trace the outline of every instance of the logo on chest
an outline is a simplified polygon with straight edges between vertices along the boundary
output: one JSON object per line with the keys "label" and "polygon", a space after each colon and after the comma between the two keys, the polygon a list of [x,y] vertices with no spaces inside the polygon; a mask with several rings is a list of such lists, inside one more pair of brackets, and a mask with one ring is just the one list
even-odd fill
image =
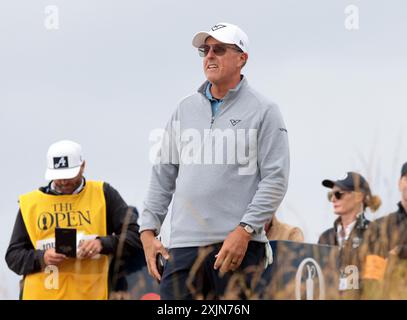
{"label": "logo on chest", "polygon": [[234,126],[236,126],[240,121],[241,123],[241,120],[231,119],[230,118],[230,123]]}
{"label": "logo on chest", "polygon": [[54,204],[48,212],[42,212],[38,217],[37,226],[40,230],[45,231],[56,228],[63,227],[79,227],[92,224],[91,218],[91,214],[90,210],[75,210],[71,203],[61,203],[59,204]]}

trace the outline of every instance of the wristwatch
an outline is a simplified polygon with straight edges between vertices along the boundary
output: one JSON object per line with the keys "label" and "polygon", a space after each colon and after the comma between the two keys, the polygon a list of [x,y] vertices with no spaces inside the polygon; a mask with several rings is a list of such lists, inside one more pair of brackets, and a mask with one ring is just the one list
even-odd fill
{"label": "wristwatch", "polygon": [[254,230],[253,227],[246,223],[242,222],[240,222],[239,225],[242,226],[245,231],[251,235],[254,234]]}

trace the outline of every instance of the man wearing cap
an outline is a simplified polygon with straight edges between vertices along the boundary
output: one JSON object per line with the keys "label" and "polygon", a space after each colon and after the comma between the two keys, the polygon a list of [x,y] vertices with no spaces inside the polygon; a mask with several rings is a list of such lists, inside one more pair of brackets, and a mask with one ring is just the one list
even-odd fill
{"label": "man wearing cap", "polygon": [[[159,160],[154,164],[149,188],[140,221],[141,235],[150,274],[161,282],[161,297],[165,299],[224,298],[226,288],[232,276],[243,276],[247,287],[245,297],[249,296],[253,285],[248,270],[262,271],[270,261],[270,248],[263,228],[278,208],[286,192],[289,172],[289,155],[287,131],[278,107],[253,89],[241,72],[248,59],[249,43],[247,35],[237,26],[229,23],[219,23],[206,32],[198,32],[193,38],[192,44],[203,59],[204,73],[207,79],[195,93],[183,99],[168,124],[166,130],[167,135],[161,147]],[[167,249],[156,238],[172,200],[170,243]],[[157,272],[156,257],[159,252],[166,259],[162,276]]]}
{"label": "man wearing cap", "polygon": [[371,299],[405,299],[406,286],[407,254],[407,162],[402,165],[401,174],[399,181],[399,190],[401,194],[401,200],[398,204],[398,210],[383,217],[376,220],[369,229],[369,242],[370,250],[366,260],[367,267],[364,276],[371,281],[371,286],[364,293],[365,297]]}
{"label": "man wearing cap", "polygon": [[398,256],[400,259],[407,259],[407,162],[403,164],[401,171],[401,176],[399,180],[399,190],[401,194],[401,200],[398,204],[398,210],[388,215],[377,220],[376,221],[380,228],[381,234],[381,241],[386,241],[388,252]]}
{"label": "man wearing cap", "polygon": [[[72,141],[64,140],[50,145],[47,156],[48,163],[45,178],[51,182],[46,186],[20,196],[19,201],[20,207],[6,256],[6,261],[10,269],[19,275],[23,275],[21,299],[108,299],[108,270],[109,256],[116,253],[119,241],[124,241],[124,252],[128,253],[140,246],[137,223],[124,201],[116,190],[105,182],[86,180],[83,175],[85,166],[80,145]],[[75,259],[55,251],[55,228],[76,229],[76,239],[78,246]],[[124,227],[126,232],[122,234]]]}

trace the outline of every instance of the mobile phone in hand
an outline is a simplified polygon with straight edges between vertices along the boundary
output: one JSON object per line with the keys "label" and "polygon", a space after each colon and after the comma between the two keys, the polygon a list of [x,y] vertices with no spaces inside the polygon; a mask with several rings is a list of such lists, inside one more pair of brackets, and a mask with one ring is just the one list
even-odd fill
{"label": "mobile phone in hand", "polygon": [[156,256],[156,265],[158,272],[160,275],[161,276],[162,276],[164,267],[165,260],[162,254],[160,253],[159,252]]}
{"label": "mobile phone in hand", "polygon": [[77,233],[76,229],[70,228],[56,228],[55,231],[55,252],[58,253],[63,254],[69,257],[75,258],[76,256],[76,241]]}

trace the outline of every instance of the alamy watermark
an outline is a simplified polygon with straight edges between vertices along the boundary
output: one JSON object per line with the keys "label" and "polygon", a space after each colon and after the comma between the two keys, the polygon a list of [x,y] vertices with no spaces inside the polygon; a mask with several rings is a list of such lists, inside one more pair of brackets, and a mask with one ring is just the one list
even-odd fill
{"label": "alamy watermark", "polygon": [[50,265],[46,266],[44,271],[47,275],[48,274],[45,278],[44,283],[45,288],[49,290],[58,290],[59,288],[59,270],[57,266],[53,265]]}
{"label": "alamy watermark", "polygon": [[181,133],[181,126],[179,121],[173,121],[168,129],[155,129],[151,131],[149,139],[153,144],[150,149],[149,158],[154,165],[161,164],[208,165],[239,165],[238,172],[239,175],[252,175],[256,173],[257,169],[257,152],[258,148],[257,133],[257,129],[208,129],[201,131],[193,128],[183,129]]}
{"label": "alamy watermark", "polygon": [[359,30],[359,10],[358,6],[351,4],[353,5],[350,5],[346,6],[344,12],[346,16],[344,23],[345,28],[350,31]]}
{"label": "alamy watermark", "polygon": [[45,17],[44,22],[44,27],[48,30],[58,30],[59,28],[59,8],[55,5],[49,5],[44,8]]}

